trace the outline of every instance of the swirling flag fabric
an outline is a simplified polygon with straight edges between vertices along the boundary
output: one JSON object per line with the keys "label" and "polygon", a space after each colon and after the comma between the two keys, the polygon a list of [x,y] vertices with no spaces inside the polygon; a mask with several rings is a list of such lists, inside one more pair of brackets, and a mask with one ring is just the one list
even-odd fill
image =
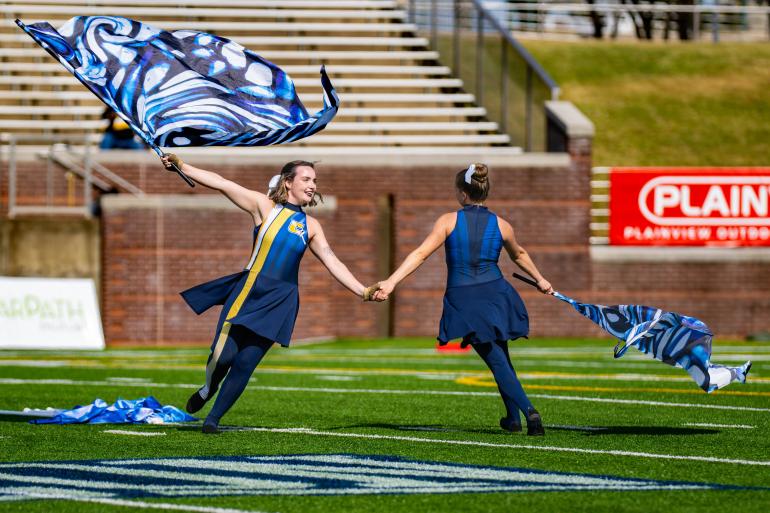
{"label": "swirling flag fabric", "polygon": [[196,421],[197,419],[171,405],[162,406],[152,395],[134,400],[119,399],[114,403],[110,405],[98,397],[93,403],[83,406],[76,406],[72,409],[60,411],[51,418],[34,419],[29,423],[38,424],[62,424],[85,423],[97,424],[104,423],[157,424]]}
{"label": "swirling flag fabric", "polygon": [[583,304],[558,292],[553,292],[555,297],[570,304],[580,313],[620,340],[614,350],[614,358],[620,358],[632,346],[653,358],[669,365],[684,368],[695,381],[701,389],[709,393],[736,381],[744,383],[751,366],[750,360],[739,367],[728,367],[711,363],[712,343],[713,334],[706,324],[696,318],[665,311],[657,308],[637,305],[621,305],[611,306]]}
{"label": "swirling flag fabric", "polygon": [[339,100],[324,68],[320,69],[324,108],[310,116],[296,93],[292,79],[278,67],[235,42],[219,36],[190,30],[164,31],[127,18],[106,16],[79,16],[71,19],[57,30],[46,22],[27,25],[16,19],[18,25],[116,113],[150,146],[159,152],[158,147],[213,146],[260,146],[286,143],[307,137],[323,129],[336,116]]}

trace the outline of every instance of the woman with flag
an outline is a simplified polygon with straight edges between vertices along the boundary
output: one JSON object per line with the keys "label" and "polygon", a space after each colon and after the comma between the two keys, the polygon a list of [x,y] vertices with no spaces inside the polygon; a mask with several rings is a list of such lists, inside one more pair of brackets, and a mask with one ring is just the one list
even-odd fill
{"label": "woman with flag", "polygon": [[487,165],[473,164],[457,173],[455,181],[456,197],[463,209],[442,215],[436,222],[432,231],[418,248],[411,252],[398,269],[386,280],[379,283],[380,290],[374,293],[375,300],[384,301],[398,284],[413,272],[441,245],[445,244],[448,275],[438,339],[442,345],[453,339],[461,338],[463,345],[470,344],[491,370],[506,408],[508,415],[500,420],[500,426],[508,432],[522,431],[519,411],[525,414],[528,435],[544,435],[544,430],[540,415],[529,400],[518,379],[511,363],[508,350],[508,341],[527,336],[529,329],[527,311],[521,299],[514,289],[503,277],[497,263],[503,246],[515,264],[535,280],[540,291],[547,294],[553,291],[551,284],[541,275],[526,251],[517,243],[512,226],[483,206],[490,189]]}
{"label": "woman with flag", "polygon": [[214,305],[223,305],[207,364],[205,384],[189,398],[186,408],[189,413],[197,413],[216,393],[222,383],[217,398],[203,425],[203,433],[217,433],[220,419],[231,407],[244,390],[253,372],[274,342],[285,346],[289,345],[299,306],[297,279],[300,260],[308,247],[342,285],[366,301],[371,300],[377,286],[367,287],[361,284],[331,250],[319,221],[303,212],[303,206],[314,206],[318,197],[315,170],[311,162],[293,161],[284,165],[279,175],[272,178],[268,195],[246,188],[215,173],[184,164],[176,155],[167,154],[162,157],[163,165],[170,170],[175,166],[196,182],[220,192],[252,217],[255,225],[254,244],[250,260],[243,271],[199,285],[182,293],[183,298],[198,315]]}

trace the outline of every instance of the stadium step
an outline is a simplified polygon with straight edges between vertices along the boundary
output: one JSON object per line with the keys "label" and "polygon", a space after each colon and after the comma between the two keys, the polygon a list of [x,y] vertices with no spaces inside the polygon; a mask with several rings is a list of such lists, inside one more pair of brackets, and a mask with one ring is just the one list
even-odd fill
{"label": "stadium step", "polygon": [[403,3],[391,0],[21,0],[0,4],[0,39],[0,133],[19,133],[31,138],[35,133],[97,138],[107,122],[101,118],[103,104],[13,23],[16,17],[27,23],[46,21],[58,28],[72,17],[85,14],[120,16],[137,19],[166,30],[201,30],[232,39],[282,67],[291,77],[309,113],[322,108],[319,66],[324,63],[341,100],[338,117],[321,133],[295,143],[291,147],[428,147],[510,146],[509,136],[498,133],[498,125],[485,119],[487,111],[476,105],[474,96],[463,91],[463,81],[452,75],[449,67],[440,65],[438,52],[428,49],[428,39],[416,36],[416,26],[407,22]]}

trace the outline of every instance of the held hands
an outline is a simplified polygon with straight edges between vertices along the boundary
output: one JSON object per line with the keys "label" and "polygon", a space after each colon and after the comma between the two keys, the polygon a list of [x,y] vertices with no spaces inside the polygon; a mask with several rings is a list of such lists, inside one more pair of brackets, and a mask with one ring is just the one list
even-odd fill
{"label": "held hands", "polygon": [[375,300],[375,296],[379,289],[381,284],[377,283],[376,284],[366,287],[362,293],[362,299],[366,302]]}
{"label": "held hands", "polygon": [[387,280],[378,283],[378,289],[374,295],[374,300],[380,302],[387,300],[395,288],[395,284]]}
{"label": "held hands", "polygon": [[379,282],[364,289],[362,296],[364,301],[373,301],[382,302],[388,299],[394,288],[394,285],[387,281]]}
{"label": "held hands", "polygon": [[172,153],[166,153],[161,156],[161,160],[166,170],[171,171],[175,171],[174,167],[175,165],[178,170],[182,170],[183,161],[176,155]]}

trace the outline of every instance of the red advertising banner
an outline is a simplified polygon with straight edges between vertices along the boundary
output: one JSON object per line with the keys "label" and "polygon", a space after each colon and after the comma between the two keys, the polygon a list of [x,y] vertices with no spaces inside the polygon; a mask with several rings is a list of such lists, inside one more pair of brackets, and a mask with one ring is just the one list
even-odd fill
{"label": "red advertising banner", "polygon": [[610,186],[609,215],[609,240],[611,245],[770,246],[770,168],[611,168],[609,175]]}

